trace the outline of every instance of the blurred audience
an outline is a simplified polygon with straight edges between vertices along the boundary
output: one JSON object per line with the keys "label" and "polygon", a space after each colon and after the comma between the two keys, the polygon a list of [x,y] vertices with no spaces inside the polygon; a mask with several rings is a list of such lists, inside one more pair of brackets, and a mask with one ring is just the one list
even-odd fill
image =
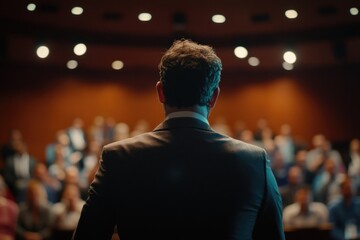
{"label": "blurred audience", "polygon": [[[44,146],[45,158],[38,162],[28,152],[20,130],[12,130],[8,139],[1,147],[0,177],[0,240],[5,240],[20,239],[32,240],[47,239],[57,240],[70,239],[79,217],[80,211],[87,197],[89,187],[99,166],[101,151],[104,144],[128,138],[150,130],[149,124],[144,118],[136,122],[132,129],[126,122],[118,122],[112,117],[95,116],[93,123],[86,131],[82,118],[75,118],[67,129],[56,132],[55,141]],[[360,228],[360,173],[360,143],[358,137],[349,141],[348,149],[342,149],[341,156],[338,148],[332,148],[332,143],[322,134],[315,135],[312,140],[314,147],[310,149],[293,137],[291,125],[287,124],[281,125],[278,133],[274,132],[265,118],[259,119],[255,130],[247,128],[245,122],[236,120],[232,130],[224,117],[218,117],[212,124],[213,128],[222,133],[265,149],[278,185],[283,202],[285,227],[294,228],[314,228],[328,222],[328,209],[330,209],[330,219],[333,226],[332,234],[335,239],[355,238]],[[1,178],[2,173],[4,177],[4,182]]]}

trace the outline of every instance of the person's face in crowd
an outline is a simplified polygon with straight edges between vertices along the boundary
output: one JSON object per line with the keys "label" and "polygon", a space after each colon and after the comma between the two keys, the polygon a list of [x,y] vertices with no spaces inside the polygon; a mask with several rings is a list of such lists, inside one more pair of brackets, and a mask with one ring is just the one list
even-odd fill
{"label": "person's face in crowd", "polygon": [[42,200],[43,194],[41,191],[40,185],[30,184],[27,190],[27,201],[30,206],[35,209],[37,209],[40,205]]}
{"label": "person's face in crowd", "polygon": [[298,152],[297,153],[295,157],[296,164],[300,167],[305,167],[306,158],[307,154],[307,151],[305,150],[301,150]]}
{"label": "person's face in crowd", "polygon": [[40,179],[44,179],[47,175],[47,169],[45,165],[45,164],[40,163],[38,164],[37,164],[34,170],[34,172],[35,178]]}
{"label": "person's face in crowd", "polygon": [[299,185],[301,183],[302,175],[301,177],[302,172],[301,174],[301,169],[298,167],[294,167],[290,168],[290,169],[288,173],[288,180],[291,185]]}
{"label": "person's face in crowd", "polygon": [[72,210],[76,208],[76,204],[80,197],[79,194],[79,190],[77,186],[73,184],[69,185],[67,185],[64,191],[63,201],[64,201],[68,208]]}
{"label": "person's face in crowd", "polygon": [[310,193],[308,189],[300,189],[296,194],[295,201],[300,205],[302,213],[308,210],[308,208],[310,201]]}
{"label": "person's face in crowd", "polygon": [[319,148],[323,147],[324,144],[326,140],[324,136],[320,134],[316,135],[315,135],[312,140],[312,142],[315,148]]}

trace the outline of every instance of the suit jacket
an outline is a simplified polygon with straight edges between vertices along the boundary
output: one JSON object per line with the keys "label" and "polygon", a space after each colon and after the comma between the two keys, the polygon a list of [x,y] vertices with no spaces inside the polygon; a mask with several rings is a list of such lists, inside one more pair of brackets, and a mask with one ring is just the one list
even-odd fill
{"label": "suit jacket", "polygon": [[212,239],[216,240],[229,239],[245,240],[250,239],[284,239],[282,223],[282,208],[281,197],[264,150],[215,132],[205,122],[192,118],[173,118],[165,121],[152,132],[110,144],[104,147],[98,171],[89,190],[89,196],[84,207],[73,239],[110,239],[116,225],[121,240],[136,239]]}

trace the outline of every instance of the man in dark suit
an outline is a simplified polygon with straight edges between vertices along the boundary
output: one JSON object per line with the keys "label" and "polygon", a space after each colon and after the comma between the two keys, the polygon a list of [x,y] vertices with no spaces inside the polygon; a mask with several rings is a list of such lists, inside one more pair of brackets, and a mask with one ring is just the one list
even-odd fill
{"label": "man in dark suit", "polygon": [[121,240],[141,239],[212,239],[216,240],[231,239],[245,240],[250,239],[284,239],[282,224],[282,207],[281,198],[264,150],[213,131],[207,120],[211,109],[214,107],[220,91],[219,86],[222,64],[211,47],[197,44],[188,40],[176,41],[162,58],[159,66],[160,72],[160,80],[156,86],[159,99],[164,106],[166,118],[154,131],[110,144],[104,147],[98,171],[89,191],[89,197],[84,207],[73,239],[110,239],[116,225]]}

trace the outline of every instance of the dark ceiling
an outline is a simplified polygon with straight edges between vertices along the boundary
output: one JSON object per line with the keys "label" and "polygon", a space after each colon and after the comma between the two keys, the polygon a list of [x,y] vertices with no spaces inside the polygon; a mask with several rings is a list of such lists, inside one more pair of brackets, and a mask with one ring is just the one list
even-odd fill
{"label": "dark ceiling", "polygon": [[[118,1],[114,0],[94,1],[36,0],[31,2],[36,4],[36,11],[27,11],[28,1],[5,1],[0,11],[1,28],[0,51],[1,62],[5,65],[17,66],[52,67],[65,70],[67,61],[73,59],[78,61],[79,65],[74,71],[81,69],[100,71],[112,71],[111,64],[115,59],[125,62],[122,71],[156,69],[162,53],[170,45],[173,40],[181,37],[190,38],[200,43],[212,45],[223,60],[224,71],[282,71],[283,52],[292,49],[297,55],[296,69],[332,68],[347,65],[360,67],[360,15],[351,15],[349,9],[353,7],[360,9],[360,2],[356,0],[316,0],[287,1],[251,0],[244,1],[226,0],[194,1],[186,0]],[[234,56],[234,48],[239,45],[247,47],[249,53],[248,57],[255,56],[261,61],[258,67],[249,66],[247,59],[240,59]],[[36,49],[39,44],[46,44],[50,50],[49,58],[41,59],[36,56]],[[82,56],[75,56],[73,52],[74,45],[79,42],[87,44],[87,53]],[[139,21],[137,15],[142,12],[152,13],[152,21],[144,22]],[[288,9],[295,9],[299,14],[296,19],[287,19],[283,13]],[[211,17],[215,14],[223,14],[226,18],[226,22],[221,24],[212,22]],[[82,15],[71,15],[71,9],[75,6],[81,6],[84,10]]]}

